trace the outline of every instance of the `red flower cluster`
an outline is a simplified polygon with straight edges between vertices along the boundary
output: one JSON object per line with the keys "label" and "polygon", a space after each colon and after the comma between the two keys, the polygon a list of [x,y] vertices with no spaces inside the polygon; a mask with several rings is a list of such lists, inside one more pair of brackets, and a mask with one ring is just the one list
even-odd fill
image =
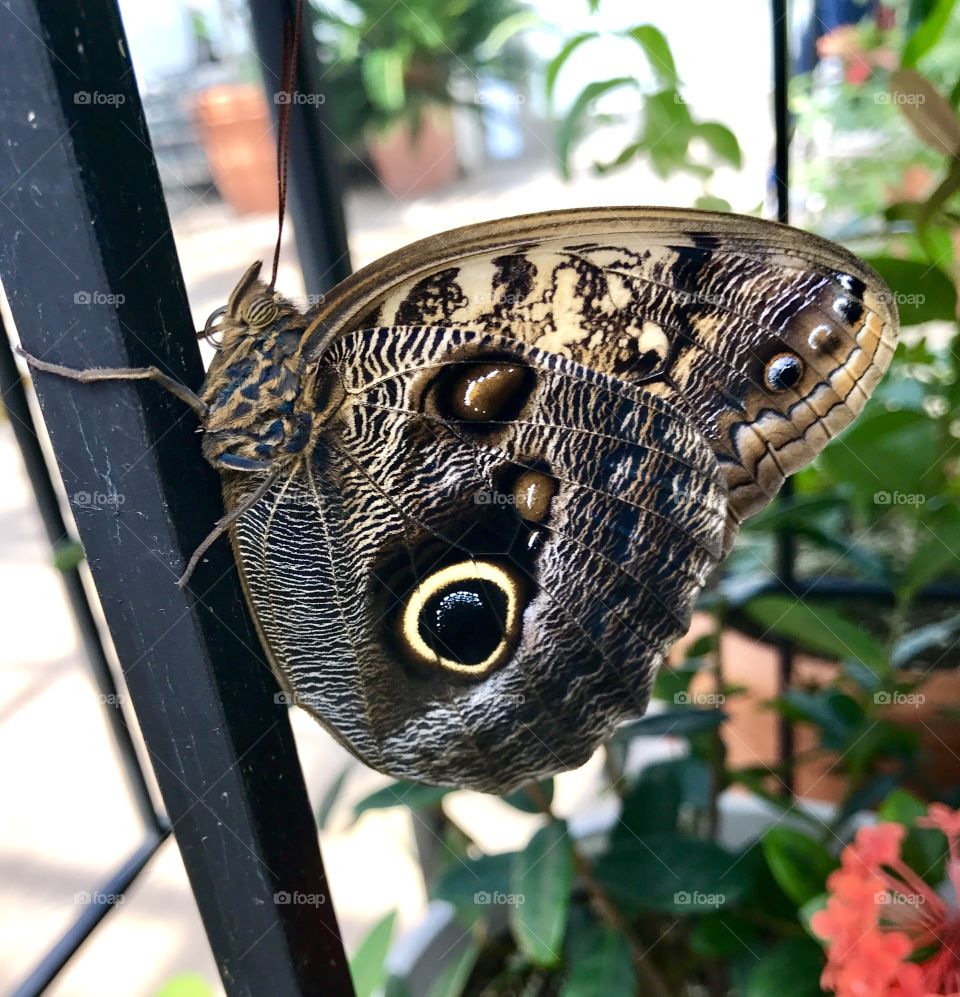
{"label": "red flower cluster", "polygon": [[[951,907],[901,859],[901,845],[907,830],[901,824],[888,823],[862,828],[841,855],[841,866],[828,877],[828,904],[810,920],[814,932],[827,943],[828,962],[821,978],[821,986],[841,997],[932,997],[939,994],[960,997],[960,911]],[[941,830],[949,843],[948,876],[956,896],[960,896],[960,812],[935,803],[917,825]]]}

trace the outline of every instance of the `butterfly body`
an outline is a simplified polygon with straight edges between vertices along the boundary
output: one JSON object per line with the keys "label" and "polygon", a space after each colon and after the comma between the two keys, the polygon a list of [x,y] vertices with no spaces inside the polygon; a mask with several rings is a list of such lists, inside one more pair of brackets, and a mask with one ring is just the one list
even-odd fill
{"label": "butterfly body", "polygon": [[657,667],[687,628],[697,594],[732,543],[741,520],[772,499],[786,476],[807,463],[857,415],[890,362],[897,334],[892,297],[877,276],[847,251],[814,236],[753,218],[655,208],[564,211],[487,223],[435,236],[390,255],[342,282],[308,315],[260,281],[258,264],[243,275],[214,331],[222,338],[200,398],[206,456],[222,473],[231,537],[249,604],[282,688],[357,756],[397,778],[497,792],[582,763],[621,721],[644,713]]}

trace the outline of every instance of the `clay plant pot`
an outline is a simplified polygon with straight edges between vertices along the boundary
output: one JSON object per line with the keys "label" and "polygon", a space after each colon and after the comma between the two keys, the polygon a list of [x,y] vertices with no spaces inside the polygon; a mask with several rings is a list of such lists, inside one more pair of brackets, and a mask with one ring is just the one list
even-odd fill
{"label": "clay plant pot", "polygon": [[201,92],[195,100],[198,127],[217,189],[224,200],[239,214],[277,212],[276,146],[269,108],[261,86],[250,84],[219,85]]}
{"label": "clay plant pot", "polygon": [[[723,704],[730,718],[722,729],[730,765],[737,768],[776,764],[778,753],[779,715],[761,704],[778,696],[778,656],[775,648],[729,628],[722,637],[725,681],[746,691]],[[943,711],[960,703],[960,669],[949,668],[927,675],[917,697],[903,697],[898,701],[881,702],[881,715],[917,730],[920,738],[921,765],[926,785],[909,783],[908,788],[922,795],[932,787],[945,790],[960,783],[960,725]],[[833,756],[825,755],[796,765],[795,786],[798,797],[835,803],[843,798],[847,783]],[[799,653],[794,660],[793,687],[811,690],[825,686],[837,678],[839,667],[834,663]],[[816,732],[808,725],[800,724],[795,727],[795,753],[800,754],[816,746]],[[708,632],[712,624],[708,617],[697,614],[680,647]],[[690,691],[710,695],[713,681],[705,676],[694,681]],[[674,664],[682,660],[682,652],[676,647],[669,657]],[[905,681],[913,677],[908,671],[902,672]]]}
{"label": "clay plant pot", "polygon": [[396,124],[384,133],[370,133],[367,139],[368,150],[380,181],[387,190],[397,198],[408,198],[440,188],[451,183],[458,175],[459,165],[451,115],[448,109],[437,107],[423,113],[421,127],[416,137],[405,122]]}

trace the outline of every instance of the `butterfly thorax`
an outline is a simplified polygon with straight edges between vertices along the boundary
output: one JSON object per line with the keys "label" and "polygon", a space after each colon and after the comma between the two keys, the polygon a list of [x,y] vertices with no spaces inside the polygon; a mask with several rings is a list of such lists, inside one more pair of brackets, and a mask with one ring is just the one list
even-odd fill
{"label": "butterfly thorax", "polygon": [[274,467],[277,461],[297,460],[309,446],[314,426],[313,407],[304,394],[301,375],[303,338],[309,321],[294,305],[256,279],[258,268],[251,268],[237,286],[215,331],[221,337],[218,351],[209,368],[201,397],[209,409],[204,425],[203,454],[217,468],[253,472]]}

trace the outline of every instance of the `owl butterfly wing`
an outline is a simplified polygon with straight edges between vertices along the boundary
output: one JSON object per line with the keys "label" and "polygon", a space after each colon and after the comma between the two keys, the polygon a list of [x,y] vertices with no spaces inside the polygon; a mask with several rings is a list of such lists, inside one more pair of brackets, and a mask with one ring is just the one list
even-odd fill
{"label": "owl butterfly wing", "polygon": [[726,507],[725,485],[714,454],[681,410],[647,391],[513,339],[453,328],[382,328],[346,334],[323,354],[313,372],[318,397],[343,397],[321,433],[306,467],[275,486],[271,494],[242,517],[232,534],[245,583],[267,646],[291,693],[361,759],[398,778],[502,792],[528,780],[581,764],[622,719],[643,713],[663,651],[686,630],[694,599],[720,555]]}
{"label": "owl butterfly wing", "polygon": [[325,335],[375,324],[456,325],[506,335],[667,396],[685,408],[712,446],[723,468],[729,491],[729,544],[741,519],[767,504],[787,476],[806,464],[859,413],[890,362],[896,344],[897,318],[892,296],[879,277],[845,249],[811,234],[755,218],[709,212],[651,208],[610,208],[552,212],[473,226],[429,238],[377,262],[341,284],[322,306],[315,324]]}

